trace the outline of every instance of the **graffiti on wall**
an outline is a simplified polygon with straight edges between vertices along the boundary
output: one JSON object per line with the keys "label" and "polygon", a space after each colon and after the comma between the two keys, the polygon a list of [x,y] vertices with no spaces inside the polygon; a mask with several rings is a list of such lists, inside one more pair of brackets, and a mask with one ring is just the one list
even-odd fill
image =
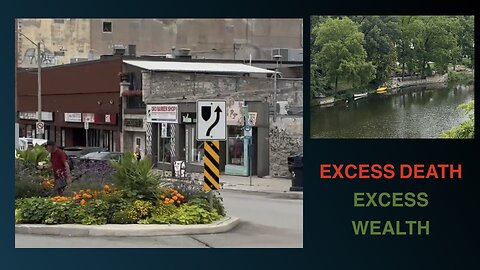
{"label": "graffiti on wall", "polygon": [[[23,55],[22,59],[21,57],[20,65],[24,67],[35,67],[38,65],[37,58],[38,58],[37,53],[37,49],[35,48],[28,48]],[[59,63],[58,59],[54,52],[49,51],[51,50],[46,49],[42,51],[41,51],[40,55],[41,63],[42,67],[58,65]]]}

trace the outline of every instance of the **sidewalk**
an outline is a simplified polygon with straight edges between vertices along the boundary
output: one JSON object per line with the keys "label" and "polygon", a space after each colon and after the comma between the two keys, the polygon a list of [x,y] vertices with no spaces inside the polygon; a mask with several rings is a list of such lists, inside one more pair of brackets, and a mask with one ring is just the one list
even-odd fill
{"label": "sidewalk", "polygon": [[225,175],[220,175],[220,182],[224,190],[229,190],[251,192],[267,193],[270,194],[279,195],[282,197],[294,199],[303,199],[303,192],[291,192],[290,189],[292,182],[290,179],[280,178],[260,178],[256,176],[252,176],[252,185],[250,185],[250,177],[237,176]]}
{"label": "sidewalk", "polygon": [[[291,199],[299,199],[303,200],[303,192],[293,191],[289,191],[292,184],[291,179],[283,178],[278,178],[266,177],[260,178],[256,176],[252,176],[252,185],[250,185],[250,177],[244,176],[220,175],[220,182],[222,189],[231,191],[248,192],[262,193],[272,195],[276,197]],[[197,178],[199,181],[203,181],[202,174],[198,174]],[[171,182],[176,180],[170,178]]]}

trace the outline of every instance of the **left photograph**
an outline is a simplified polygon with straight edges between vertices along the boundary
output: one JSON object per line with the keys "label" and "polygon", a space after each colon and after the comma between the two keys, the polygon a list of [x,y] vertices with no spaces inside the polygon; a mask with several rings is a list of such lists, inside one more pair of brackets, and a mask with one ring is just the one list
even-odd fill
{"label": "left photograph", "polygon": [[303,20],[270,18],[201,19],[19,18],[15,22],[16,75],[15,94],[16,121],[15,128],[15,248],[303,248]]}

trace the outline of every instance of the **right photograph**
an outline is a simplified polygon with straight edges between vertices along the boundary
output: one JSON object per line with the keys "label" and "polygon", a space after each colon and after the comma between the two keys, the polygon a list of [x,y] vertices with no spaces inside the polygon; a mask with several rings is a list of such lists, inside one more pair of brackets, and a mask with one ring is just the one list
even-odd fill
{"label": "right photograph", "polygon": [[310,111],[311,115],[310,134],[312,139],[333,138],[389,138],[434,139],[439,138],[474,139],[474,31],[474,16],[311,16],[311,56],[310,68],[311,90]]}

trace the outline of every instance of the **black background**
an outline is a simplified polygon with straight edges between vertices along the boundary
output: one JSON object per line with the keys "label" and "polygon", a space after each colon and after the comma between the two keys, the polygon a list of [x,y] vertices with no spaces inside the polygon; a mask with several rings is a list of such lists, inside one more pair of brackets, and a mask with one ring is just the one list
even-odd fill
{"label": "black background", "polygon": [[[2,175],[0,193],[0,234],[2,269],[49,269],[53,268],[78,269],[477,269],[479,250],[479,205],[478,140],[411,140],[388,139],[380,140],[310,139],[309,94],[309,15],[446,15],[472,15],[478,12],[471,1],[332,1],[185,1],[28,1],[2,3],[0,21],[1,45],[2,96],[0,109],[2,120],[1,138],[3,143],[1,153]],[[15,78],[14,74],[15,46],[14,21],[15,17],[157,17],[304,17],[304,110],[305,183],[304,204],[304,249],[225,249],[221,250],[163,249],[98,249],[15,249],[14,230],[14,123],[15,119],[14,100]],[[420,180],[320,180],[319,175],[320,163],[426,163],[463,163],[463,180],[426,181]],[[354,236],[350,221],[357,220],[430,220],[430,236]],[[392,192],[425,191],[429,196],[429,206],[425,208],[353,208],[353,195],[354,191],[377,192],[388,191]]]}

